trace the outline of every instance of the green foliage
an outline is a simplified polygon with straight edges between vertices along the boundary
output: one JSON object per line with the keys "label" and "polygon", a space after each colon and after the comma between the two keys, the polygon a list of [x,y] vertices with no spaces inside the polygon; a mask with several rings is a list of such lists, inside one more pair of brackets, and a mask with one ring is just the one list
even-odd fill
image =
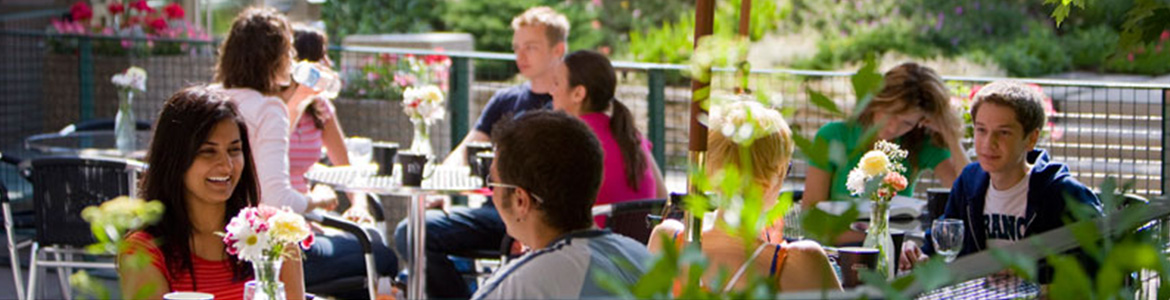
{"label": "green foliage", "polygon": [[326,23],[329,36],[337,44],[345,36],[359,34],[402,33],[426,32],[443,28],[440,17],[448,1],[434,0],[347,0],[345,1],[327,1],[321,5],[322,20]]}
{"label": "green foliage", "polygon": [[1103,66],[1108,58],[1116,52],[1119,39],[1118,33],[1114,30],[1104,25],[1099,25],[1088,29],[1080,30],[1065,36],[1062,40],[1065,48],[1071,56],[1071,62],[1074,68],[1099,68]]}
{"label": "green foliage", "polygon": [[[91,231],[98,243],[87,246],[87,251],[94,254],[111,254],[132,253],[120,268],[142,268],[151,265],[149,254],[140,250],[130,251],[131,244],[122,239],[129,233],[141,229],[156,223],[160,220],[165,208],[163,204],[157,200],[147,201],[123,196],[104,202],[100,205],[89,206],[82,210],[81,216],[86,222],[90,223]],[[70,276],[69,280],[70,286],[78,289],[80,298],[110,299],[111,295],[108,289],[101,283],[91,278],[84,270]],[[134,295],[144,296],[151,293],[155,286],[145,286],[141,291],[133,291]],[[131,291],[123,291],[124,295],[130,295]]]}
{"label": "green foliage", "polygon": [[[693,47],[695,18],[694,11],[683,11],[675,22],[664,22],[661,27],[644,30],[631,30],[630,35],[630,50],[635,60],[644,62],[667,63],[685,63],[689,58]],[[779,6],[776,1],[752,1],[752,6],[750,14],[751,26],[748,31],[750,41],[757,41],[766,33],[775,30],[780,22],[788,16],[791,11],[790,6]],[[737,34],[739,15],[740,0],[717,1],[714,17],[713,36],[728,38]]]}
{"label": "green foliage", "polygon": [[993,52],[993,56],[996,62],[1014,76],[1031,77],[1060,72],[1069,69],[1073,62],[1060,44],[1049,42],[1055,38],[1049,31],[1035,30],[1030,35],[1020,37],[1009,43],[1000,47]]}
{"label": "green foliage", "polygon": [[[812,57],[796,61],[793,67],[817,69],[838,69],[850,63],[861,61],[866,53],[896,52],[916,58],[961,57],[980,62],[993,62],[1007,70],[1010,76],[1037,76],[1077,69],[1111,72],[1127,72],[1157,75],[1170,72],[1165,61],[1170,61],[1155,50],[1170,26],[1170,3],[1159,0],[1048,0],[1044,1],[976,0],[941,1],[911,0],[907,1],[879,0],[870,3],[793,0],[794,15],[784,23],[784,28],[795,31],[804,28],[812,29],[824,37],[817,45],[817,52]],[[1061,25],[1057,26],[1051,15],[1053,7],[1072,14],[1057,19]]]}

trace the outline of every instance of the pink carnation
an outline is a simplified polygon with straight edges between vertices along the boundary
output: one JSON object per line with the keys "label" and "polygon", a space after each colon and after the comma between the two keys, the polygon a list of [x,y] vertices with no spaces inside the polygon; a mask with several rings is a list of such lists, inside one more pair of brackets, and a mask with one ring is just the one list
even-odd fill
{"label": "pink carnation", "polygon": [[315,235],[310,233],[307,237],[300,242],[301,249],[308,250],[314,242],[315,237],[313,236]]}
{"label": "pink carnation", "polygon": [[907,187],[908,183],[907,179],[904,176],[897,172],[888,172],[886,176],[884,177],[883,182],[891,187],[895,191],[899,191],[903,190]]}

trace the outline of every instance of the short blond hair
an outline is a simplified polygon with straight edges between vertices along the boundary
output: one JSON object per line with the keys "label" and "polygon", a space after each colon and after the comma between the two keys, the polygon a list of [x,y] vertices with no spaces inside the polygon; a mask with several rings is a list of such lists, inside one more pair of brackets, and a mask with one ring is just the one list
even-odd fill
{"label": "short blond hair", "polygon": [[550,44],[555,44],[558,42],[567,42],[570,29],[570,24],[566,16],[547,6],[537,6],[529,9],[513,19],[512,18],[511,26],[514,31],[518,30],[522,27],[527,26],[538,26],[543,25],[546,37]]}
{"label": "short blond hair", "polygon": [[[771,179],[778,175],[782,178],[786,176],[795,147],[791,129],[780,113],[757,102],[749,101],[735,101],[711,107],[710,128],[708,135],[708,156],[706,164],[708,174],[713,174],[725,166],[733,165],[744,171],[740,155],[740,147],[748,147],[751,163],[751,174],[754,182],[767,186],[772,184]],[[725,129],[734,128],[738,131],[751,120],[754,132],[748,137],[736,137],[734,132],[730,134]]]}

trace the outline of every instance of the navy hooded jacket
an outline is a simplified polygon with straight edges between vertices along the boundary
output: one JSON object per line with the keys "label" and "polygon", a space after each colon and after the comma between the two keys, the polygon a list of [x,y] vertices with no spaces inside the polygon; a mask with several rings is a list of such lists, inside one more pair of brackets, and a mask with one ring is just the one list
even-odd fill
{"label": "navy hooded jacket", "polygon": [[[1051,161],[1046,151],[1037,149],[1028,152],[1026,160],[1033,165],[1027,193],[1025,238],[1064,226],[1064,216],[1071,216],[1066,208],[1066,197],[1072,199],[1076,202],[1093,207],[1098,215],[1102,215],[1102,205],[1096,194],[1072,177],[1066,165]],[[987,191],[990,185],[990,175],[981,168],[977,161],[966,166],[952,187],[943,218],[963,219],[965,227],[964,241],[959,256],[988,250],[986,244],[987,236],[984,212]],[[928,229],[922,252],[930,255],[935,253]]]}

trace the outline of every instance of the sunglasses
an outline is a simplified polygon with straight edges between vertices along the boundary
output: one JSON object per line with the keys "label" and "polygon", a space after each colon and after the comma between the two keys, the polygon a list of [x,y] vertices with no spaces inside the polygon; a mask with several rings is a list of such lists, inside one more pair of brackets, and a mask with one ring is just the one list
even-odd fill
{"label": "sunglasses", "polygon": [[[495,188],[501,188],[520,189],[521,187],[515,185],[500,183],[492,183],[488,183],[488,187],[495,193]],[[537,203],[542,204],[544,203],[544,200],[536,194],[529,192],[529,194],[535,199]]]}

